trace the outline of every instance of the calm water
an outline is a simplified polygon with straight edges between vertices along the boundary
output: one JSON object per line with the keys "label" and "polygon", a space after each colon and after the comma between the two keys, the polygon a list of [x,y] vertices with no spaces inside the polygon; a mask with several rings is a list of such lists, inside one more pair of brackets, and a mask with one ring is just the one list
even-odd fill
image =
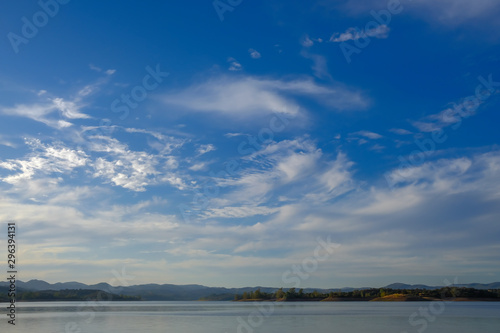
{"label": "calm water", "polygon": [[441,302],[382,303],[364,302],[342,303],[251,303],[216,302],[56,302],[52,303],[20,303],[17,308],[16,327],[7,323],[6,304],[1,303],[2,313],[0,324],[0,332],[53,333],[92,333],[103,332],[110,333],[139,332],[143,333],[156,332],[181,333],[223,333],[284,332],[288,333],[303,332],[313,333],[332,332],[352,333],[369,332],[375,333],[382,332],[459,333],[463,332],[500,333],[500,303],[476,302],[458,302],[445,304]]}

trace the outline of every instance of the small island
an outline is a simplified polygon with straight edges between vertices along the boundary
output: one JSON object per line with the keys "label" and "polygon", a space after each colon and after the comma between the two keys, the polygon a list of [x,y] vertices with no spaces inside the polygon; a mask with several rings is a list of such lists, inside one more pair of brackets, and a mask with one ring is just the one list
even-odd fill
{"label": "small island", "polygon": [[[323,293],[316,291],[307,293],[302,289],[291,288],[285,291],[281,288],[273,293],[268,293],[264,292],[259,288],[253,291],[234,295],[233,301],[243,302],[266,301],[291,302],[317,301],[326,302],[361,301],[403,302],[414,301],[433,301],[437,300],[454,301],[500,301],[500,289],[491,289],[487,290],[461,287],[444,287],[435,289],[406,289],[376,288],[355,290],[346,292],[338,291],[331,291],[327,293]],[[200,300],[229,300],[230,295],[211,295]]]}

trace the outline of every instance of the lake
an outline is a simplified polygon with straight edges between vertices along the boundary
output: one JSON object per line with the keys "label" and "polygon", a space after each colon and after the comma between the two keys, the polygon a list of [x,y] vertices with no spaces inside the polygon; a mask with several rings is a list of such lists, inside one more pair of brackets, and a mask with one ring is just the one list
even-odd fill
{"label": "lake", "polygon": [[53,333],[96,333],[100,332],[113,333],[138,332],[145,333],[153,332],[184,333],[236,333],[279,332],[296,333],[300,332],[317,333],[327,332],[358,333],[362,332],[379,333],[385,332],[406,333],[416,332],[423,333],[500,332],[500,302],[303,302],[267,302],[251,303],[229,302],[39,302],[17,304],[16,325],[8,324],[6,303],[1,303],[0,332]]}

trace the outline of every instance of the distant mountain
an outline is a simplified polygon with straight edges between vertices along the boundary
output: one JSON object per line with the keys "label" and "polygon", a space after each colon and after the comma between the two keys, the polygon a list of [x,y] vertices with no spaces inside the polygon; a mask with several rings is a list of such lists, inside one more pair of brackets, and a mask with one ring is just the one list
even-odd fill
{"label": "distant mountain", "polygon": [[401,283],[394,283],[384,287],[384,288],[393,289],[428,289],[430,290],[442,288],[439,286],[430,286],[419,284],[413,285]]}
{"label": "distant mountain", "polygon": [[[17,289],[29,291],[39,291],[52,290],[57,291],[71,289],[76,290],[80,289],[85,290],[99,290],[118,295],[133,296],[141,296],[143,300],[169,300],[173,301],[188,300],[198,300],[205,297],[217,295],[226,295],[222,298],[226,298],[230,295],[241,294],[255,290],[259,288],[264,292],[268,293],[275,292],[279,288],[265,287],[225,288],[221,287],[210,287],[199,285],[147,284],[122,287],[114,287],[106,283],[101,283],[92,285],[88,285],[77,282],[71,282],[51,284],[41,280],[31,280],[27,282],[17,281]],[[412,285],[400,283],[393,283],[383,288],[400,289],[439,289],[439,286]],[[474,283],[457,285],[457,287],[465,287],[479,289],[500,289],[500,282],[485,284]],[[318,289],[310,288],[304,288],[304,292],[309,293],[315,290],[319,292],[324,293],[331,291],[340,291],[347,292],[355,290],[371,289],[369,288],[347,288]],[[0,287],[9,287],[9,282],[0,282]]]}
{"label": "distant mountain", "polygon": [[[252,291],[259,287],[233,288],[210,287],[199,285],[148,284],[123,287],[114,287],[106,283],[101,283],[92,285],[88,285],[77,282],[71,282],[50,284],[44,281],[38,280],[32,280],[25,282],[17,280],[16,284],[17,290],[32,291],[44,291],[49,290],[58,291],[71,289],[76,290],[80,289],[85,290],[99,290],[118,295],[133,296],[140,296],[145,300],[197,300],[208,295],[221,294],[234,294]],[[279,288],[271,288],[261,287],[261,290],[267,292],[274,292]],[[9,287],[9,282],[0,282],[0,287]]]}
{"label": "distant mountain", "polygon": [[500,289],[500,282],[493,282],[495,283],[485,284],[474,283],[466,284],[458,284],[455,286],[462,287],[472,288],[479,289]]}
{"label": "distant mountain", "polygon": [[[439,289],[445,286],[430,286],[418,284],[416,285],[412,285],[400,283],[395,283],[388,285],[383,288],[398,289]],[[496,283],[484,284],[477,283],[463,284],[459,284],[453,285],[456,287],[462,287],[478,289],[482,290],[493,289],[500,289],[500,282],[494,282]]]}
{"label": "distant mountain", "polygon": [[[52,285],[44,281],[40,280],[31,280],[28,282],[23,282],[19,280],[16,283],[17,287],[22,288],[28,290],[38,291],[39,290],[46,290],[51,289]],[[1,286],[3,284],[1,283],[0,283]]]}
{"label": "distant mountain", "polygon": [[[117,295],[113,295],[104,291],[88,289],[68,289],[57,291],[53,290],[35,291],[27,291],[19,288],[16,292],[16,301],[74,301],[99,300],[132,301],[138,301],[142,299],[140,297]],[[9,287],[0,286],[0,302],[7,302],[11,300],[8,294]]]}

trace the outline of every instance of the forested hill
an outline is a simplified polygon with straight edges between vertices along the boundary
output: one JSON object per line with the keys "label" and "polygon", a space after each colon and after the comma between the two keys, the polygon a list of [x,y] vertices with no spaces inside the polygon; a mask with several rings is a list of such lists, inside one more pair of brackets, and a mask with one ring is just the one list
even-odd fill
{"label": "forested hill", "polygon": [[[39,280],[31,280],[27,282],[16,281],[16,286],[18,299],[49,299],[55,300],[64,299],[77,299],[83,295],[84,291],[90,292],[83,298],[96,297],[96,291],[102,291],[101,295],[113,294],[112,300],[126,300],[125,296],[130,296],[147,301],[154,300],[180,301],[206,299],[217,300],[233,300],[236,295],[250,294],[258,289],[263,293],[275,293],[280,289],[273,287],[253,287],[235,288],[209,287],[201,285],[148,284],[118,287],[112,286],[106,283],[101,283],[93,285],[88,285],[77,282],[69,282],[52,284]],[[304,288],[301,293],[314,293],[328,296],[332,292],[351,293],[358,295],[363,291],[363,295],[371,294],[374,298],[376,292],[380,292],[380,288],[341,288],[324,289]],[[423,285],[410,285],[398,283],[384,287],[383,290],[408,290],[407,295],[412,290],[424,292],[442,288]],[[454,285],[458,288],[473,288],[479,290],[487,290],[500,289],[500,282],[488,284],[478,284]],[[7,296],[8,282],[0,282],[0,300]],[[75,291],[72,295],[68,290]],[[52,293],[39,293],[43,292],[52,291]],[[57,294],[59,290],[65,292]],[[288,292],[286,287],[283,291]]]}
{"label": "forested hill", "polygon": [[[287,290],[280,289],[273,293],[267,293],[257,289],[251,292],[246,292],[234,296],[234,301],[263,301],[267,300],[272,301],[431,301],[436,300],[459,301],[500,301],[500,289],[492,289],[486,290],[462,287],[444,287],[437,289],[409,289],[375,288],[342,292],[342,291],[323,293],[316,291],[309,293],[301,289],[297,291],[294,287]],[[217,300],[216,296],[204,298],[204,300]]]}
{"label": "forested hill", "polygon": [[[68,289],[66,290],[62,290],[56,291],[52,290],[38,291],[17,290],[15,297],[16,302],[23,301],[98,301],[137,301],[142,299],[140,297],[132,296],[116,295],[98,290],[81,290]],[[10,300],[9,295],[9,288],[5,287],[0,287],[0,302],[9,302]]]}

